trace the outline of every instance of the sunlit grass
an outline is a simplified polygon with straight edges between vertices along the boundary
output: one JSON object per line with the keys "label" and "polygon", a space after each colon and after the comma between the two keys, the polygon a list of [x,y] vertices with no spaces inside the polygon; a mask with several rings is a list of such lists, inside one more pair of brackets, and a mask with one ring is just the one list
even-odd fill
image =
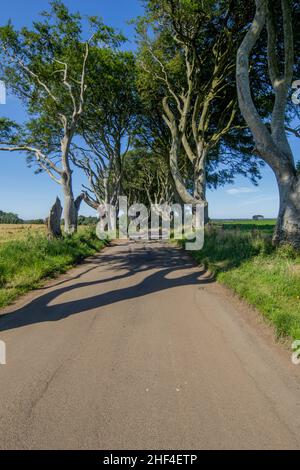
{"label": "sunlit grass", "polygon": [[25,239],[30,235],[38,233],[39,234],[46,234],[46,229],[45,225],[25,224],[0,224],[0,243],[6,242],[8,241]]}
{"label": "sunlit grass", "polygon": [[[29,236],[36,234],[46,235],[46,226],[37,224],[0,224],[0,244],[4,242],[15,240],[20,240],[25,239]],[[86,226],[78,226],[78,232],[81,233],[85,230]]]}
{"label": "sunlit grass", "polygon": [[38,230],[17,239],[4,240],[0,245],[0,307],[4,307],[14,300],[21,294],[40,286],[43,279],[55,276],[62,273],[81,260],[101,250],[104,246],[104,242],[99,240],[96,235],[94,229],[82,228],[77,234],[71,237],[67,237],[57,240],[48,240],[46,236]]}

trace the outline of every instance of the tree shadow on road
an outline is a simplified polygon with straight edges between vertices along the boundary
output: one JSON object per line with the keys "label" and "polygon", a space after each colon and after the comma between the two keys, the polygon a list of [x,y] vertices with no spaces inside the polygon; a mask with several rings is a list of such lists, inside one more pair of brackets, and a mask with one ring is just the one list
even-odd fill
{"label": "tree shadow on road", "polygon": [[[164,290],[190,285],[197,285],[213,282],[213,277],[208,274],[205,269],[199,268],[191,258],[182,250],[167,246],[162,249],[155,248],[155,244],[141,245],[137,249],[133,247],[132,251],[112,250],[96,259],[90,261],[95,265],[81,274],[53,287],[46,293],[32,300],[29,304],[15,311],[0,316],[0,331],[12,330],[34,324],[61,320],[75,314],[81,314],[97,308],[101,314],[101,308],[116,303],[141,297]],[[91,288],[95,291],[100,290],[97,294],[87,298],[72,300],[72,292],[78,289],[86,289]],[[114,284],[118,285],[119,281],[134,277],[138,273],[143,273],[143,280],[130,286],[115,288]],[[96,275],[99,266],[99,275],[103,278],[89,281],[82,281],[81,278],[90,274]],[[63,303],[51,304],[62,294],[67,295]],[[111,283],[109,291],[105,291],[105,283]],[[106,271],[110,273],[110,277],[103,277]],[[129,249],[134,246],[134,244],[129,244]],[[111,272],[117,272],[111,277]]]}

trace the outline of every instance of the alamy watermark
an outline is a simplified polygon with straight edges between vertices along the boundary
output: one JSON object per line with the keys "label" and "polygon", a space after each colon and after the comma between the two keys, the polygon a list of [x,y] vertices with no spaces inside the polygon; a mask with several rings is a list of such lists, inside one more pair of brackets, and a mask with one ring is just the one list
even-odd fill
{"label": "alamy watermark", "polygon": [[292,89],[295,90],[293,94],[292,95],[292,100],[293,104],[298,105],[300,105],[300,80],[295,80],[292,85]]}
{"label": "alamy watermark", "polygon": [[297,340],[293,342],[292,346],[292,350],[293,352],[291,358],[293,364],[296,365],[300,365],[300,340]]}
{"label": "alamy watermark", "polygon": [[202,203],[181,205],[177,204],[170,205],[166,204],[159,205],[155,204],[149,209],[144,205],[139,203],[128,206],[127,197],[119,197],[118,202],[118,207],[108,204],[99,205],[98,211],[100,219],[96,231],[98,237],[103,240],[110,238],[114,239],[118,238],[124,240],[130,239],[138,241],[167,239],[184,240],[186,250],[193,251],[202,249],[204,244],[205,205]]}
{"label": "alamy watermark", "polygon": [[4,82],[0,80],[0,104],[4,104],[5,106],[6,102],[6,86]]}
{"label": "alamy watermark", "polygon": [[6,344],[5,342],[0,340],[0,365],[6,365]]}

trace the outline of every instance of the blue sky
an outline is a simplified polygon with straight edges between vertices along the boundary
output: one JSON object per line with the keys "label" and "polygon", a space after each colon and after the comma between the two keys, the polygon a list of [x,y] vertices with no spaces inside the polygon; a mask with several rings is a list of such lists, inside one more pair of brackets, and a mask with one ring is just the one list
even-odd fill
{"label": "blue sky", "polygon": [[[45,174],[34,175],[33,170],[27,167],[24,155],[13,154],[0,152],[0,210],[16,212],[23,218],[43,218],[47,216],[50,206],[61,192],[60,187],[51,180]],[[214,218],[247,218],[259,213],[267,217],[276,217],[278,209],[278,195],[275,179],[271,171],[267,168],[263,170],[263,178],[259,186],[255,188],[246,178],[237,178],[234,185],[221,188],[216,191],[209,191],[208,196],[210,207],[210,216]],[[78,10],[83,14],[99,15],[104,19],[105,23],[121,30],[132,41],[126,47],[134,48],[134,27],[126,22],[142,13],[140,0],[65,0],[66,4],[73,10]],[[11,18],[16,28],[31,24],[33,20],[37,18],[40,11],[48,8],[48,0],[12,0],[1,3],[1,23],[3,24]],[[13,96],[8,96],[6,105],[0,105],[0,112],[2,116],[7,116],[21,122],[24,116],[21,106]],[[300,140],[295,138],[290,140],[296,158],[300,153]],[[81,187],[80,176],[75,171],[75,194],[79,194]],[[88,215],[94,212],[84,204],[80,213]]]}

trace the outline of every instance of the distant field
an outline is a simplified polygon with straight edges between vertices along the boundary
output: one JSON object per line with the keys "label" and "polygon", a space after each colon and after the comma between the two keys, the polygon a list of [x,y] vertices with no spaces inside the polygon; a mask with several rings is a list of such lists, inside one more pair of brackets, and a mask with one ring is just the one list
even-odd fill
{"label": "distant field", "polygon": [[[0,243],[11,241],[28,239],[28,236],[37,234],[42,235],[46,235],[46,229],[45,225],[29,224],[0,224]],[[80,233],[84,232],[87,226],[78,226],[78,232]]]}
{"label": "distant field", "polygon": [[253,225],[257,226],[270,225],[275,225],[276,223],[276,219],[265,219],[261,220],[245,219],[213,219],[213,222],[217,224],[223,224],[228,225],[232,224],[237,225]]}
{"label": "distant field", "polygon": [[16,224],[0,224],[0,243],[15,240],[21,240],[26,238],[30,235],[38,233],[42,234],[46,233],[45,225],[38,225]]}
{"label": "distant field", "polygon": [[[0,243],[13,240],[21,240],[28,237],[28,235],[37,234],[37,233],[42,234],[46,233],[45,225],[25,224],[0,224]],[[225,230],[237,229],[245,231],[259,230],[259,231],[271,234],[275,225],[276,221],[275,219],[267,219],[260,221],[254,221],[251,219],[248,220],[244,219],[238,220],[231,219],[233,220],[213,220],[213,223],[219,226],[223,226]],[[84,228],[79,225],[79,232]]]}
{"label": "distant field", "polygon": [[276,219],[266,219],[257,221],[250,219],[235,219],[237,220],[231,219],[233,220],[213,220],[213,223],[219,227],[221,227],[225,230],[239,230],[245,232],[249,232],[258,231],[262,233],[272,235],[274,228],[276,224]]}
{"label": "distant field", "polygon": [[275,225],[276,223],[276,219],[270,219],[256,220],[258,221],[251,219],[213,219],[213,222],[217,223],[226,224],[237,224],[241,225],[245,224],[258,225],[258,226],[263,225]]}

